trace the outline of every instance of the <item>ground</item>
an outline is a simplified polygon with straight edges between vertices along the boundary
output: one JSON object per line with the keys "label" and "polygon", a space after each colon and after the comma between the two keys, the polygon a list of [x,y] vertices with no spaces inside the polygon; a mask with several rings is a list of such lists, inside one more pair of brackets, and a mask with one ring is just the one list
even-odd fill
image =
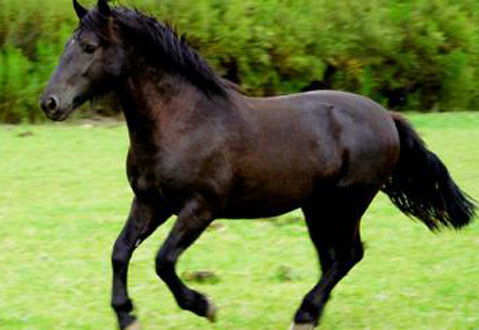
{"label": "ground", "polygon": [[[20,126],[0,126],[0,329],[115,329],[115,318],[109,307],[110,281],[110,250],[128,212],[131,195],[124,173],[124,166],[128,140],[123,123],[94,124],[67,124],[58,125]],[[212,271],[219,278],[211,283],[188,283],[193,287],[208,294],[219,307],[218,323],[211,325],[206,321],[178,308],[166,287],[154,274],[154,255],[171,225],[171,220],[137,250],[131,266],[130,290],[144,329],[287,329],[304,294],[312,287],[318,276],[316,258],[300,214],[296,212],[279,218],[259,221],[218,221],[219,225],[207,232],[181,259],[178,269],[188,279],[193,271]],[[403,216],[384,196],[380,194],[364,217],[362,228],[366,249],[365,259],[338,285],[326,310],[322,324],[324,329],[479,329],[479,221],[459,232],[430,233],[426,227]],[[461,187],[471,195],[479,199],[479,113],[454,113],[456,114],[408,115],[428,144],[444,161]]]}

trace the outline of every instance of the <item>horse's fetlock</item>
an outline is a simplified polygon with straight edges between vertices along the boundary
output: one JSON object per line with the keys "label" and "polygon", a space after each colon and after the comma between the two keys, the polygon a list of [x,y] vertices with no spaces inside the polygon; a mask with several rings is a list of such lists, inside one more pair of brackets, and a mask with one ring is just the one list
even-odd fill
{"label": "horse's fetlock", "polygon": [[316,324],[317,323],[320,316],[321,311],[321,307],[312,302],[310,299],[306,298],[303,302],[300,308],[297,312],[294,319],[295,323],[299,324],[310,323]]}
{"label": "horse's fetlock", "polygon": [[178,298],[178,303],[179,307],[185,310],[188,310],[200,316],[207,316],[208,309],[209,303],[205,296],[195,291],[192,290],[187,292],[179,300]]}
{"label": "horse's fetlock", "polygon": [[129,299],[117,299],[119,300],[113,299],[111,306],[115,311],[117,313],[130,313],[133,309],[133,304],[132,300],[128,298]]}

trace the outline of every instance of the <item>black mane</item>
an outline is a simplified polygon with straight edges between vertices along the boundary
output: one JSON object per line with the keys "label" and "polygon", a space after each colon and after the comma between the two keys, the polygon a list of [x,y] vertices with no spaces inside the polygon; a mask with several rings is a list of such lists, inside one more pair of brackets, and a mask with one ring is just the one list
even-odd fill
{"label": "black mane", "polygon": [[[146,15],[137,10],[119,6],[112,9],[112,16],[118,28],[117,32],[123,40],[137,48],[148,62],[149,66],[158,67],[172,74],[178,74],[189,81],[208,96],[214,95],[227,96],[232,84],[218,76],[208,64],[195,50],[190,47],[183,36],[179,36],[171,26],[159,22],[152,16]],[[107,40],[111,37],[108,32],[110,28],[107,23],[107,18],[96,9],[92,9],[82,20],[80,27],[95,31],[102,38]]]}

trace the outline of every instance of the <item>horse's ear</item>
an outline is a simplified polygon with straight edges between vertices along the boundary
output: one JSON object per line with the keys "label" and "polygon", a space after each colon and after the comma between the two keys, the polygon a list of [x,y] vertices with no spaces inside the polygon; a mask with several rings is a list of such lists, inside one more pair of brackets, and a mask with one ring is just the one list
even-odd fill
{"label": "horse's ear", "polygon": [[82,19],[88,12],[88,10],[81,5],[80,4],[77,0],[73,0],[73,5],[76,13],[79,19],[82,20]]}
{"label": "horse's ear", "polygon": [[105,16],[110,16],[111,14],[111,9],[108,4],[108,1],[106,0],[98,0],[98,4],[97,4],[99,12]]}

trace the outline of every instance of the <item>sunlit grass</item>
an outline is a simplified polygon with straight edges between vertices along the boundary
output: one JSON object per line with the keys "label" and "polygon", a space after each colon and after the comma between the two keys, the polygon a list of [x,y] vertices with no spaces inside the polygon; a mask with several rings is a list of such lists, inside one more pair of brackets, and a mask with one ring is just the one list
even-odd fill
{"label": "sunlit grass", "polygon": [[[121,228],[128,211],[131,195],[124,173],[124,162],[128,141],[124,124],[88,126],[82,125],[0,126],[0,329],[115,329],[115,319],[109,308],[110,280],[111,275],[109,257],[112,244]],[[378,196],[363,220],[363,239],[367,245],[365,258],[337,287],[322,321],[323,329],[479,329],[479,222],[460,232],[430,233],[424,226],[405,217],[383,196]],[[137,250],[131,266],[130,290],[144,329],[286,329],[304,294],[312,287],[318,276],[316,257],[303,224],[296,213],[276,220],[260,221],[221,221],[222,227],[205,233],[180,261],[179,271],[213,270],[220,279],[216,284],[190,284],[214,299],[220,310],[218,323],[213,325],[189,313],[180,311],[166,287],[154,274],[154,256],[172,223],[168,223]],[[479,113],[458,114],[409,115],[428,144],[444,161],[460,185],[471,195],[479,198]]]}

